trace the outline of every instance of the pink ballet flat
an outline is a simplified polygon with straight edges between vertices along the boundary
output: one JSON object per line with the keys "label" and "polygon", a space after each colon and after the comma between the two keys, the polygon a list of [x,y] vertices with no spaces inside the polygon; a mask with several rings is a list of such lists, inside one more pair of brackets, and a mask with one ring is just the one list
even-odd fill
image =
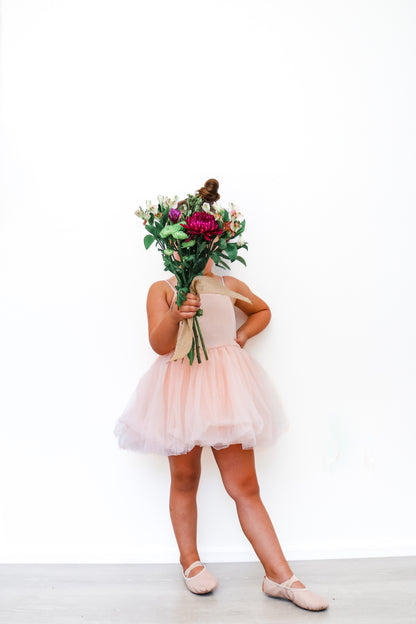
{"label": "pink ballet flat", "polygon": [[[210,592],[218,585],[217,579],[209,572],[204,564],[200,561],[195,561],[183,572],[182,572],[186,586],[192,592],[198,594],[205,594]],[[190,578],[188,573],[197,566],[203,566],[203,570]]]}
{"label": "pink ballet flat", "polygon": [[292,584],[299,579],[294,575],[284,582],[280,584],[271,580],[266,576],[264,576],[262,587],[263,592],[269,596],[281,598],[286,598],[290,600],[299,607],[309,610],[317,611],[325,609],[329,606],[328,601],[324,598],[306,588],[291,587]]}

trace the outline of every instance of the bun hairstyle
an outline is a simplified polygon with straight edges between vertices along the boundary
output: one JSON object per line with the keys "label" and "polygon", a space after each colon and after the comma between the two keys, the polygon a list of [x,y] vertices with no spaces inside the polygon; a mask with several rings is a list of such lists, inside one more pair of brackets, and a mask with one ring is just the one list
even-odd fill
{"label": "bun hairstyle", "polygon": [[[202,198],[203,202],[211,204],[220,199],[220,195],[218,192],[219,182],[215,179],[211,178],[206,181],[203,187],[197,190],[195,194]],[[187,199],[183,199],[177,203],[177,208],[180,208],[180,206],[187,203]]]}
{"label": "bun hairstyle", "polygon": [[206,181],[203,187],[197,190],[196,194],[202,198],[204,202],[207,202],[211,204],[220,199],[220,195],[218,192],[219,182],[215,179],[211,178]]}

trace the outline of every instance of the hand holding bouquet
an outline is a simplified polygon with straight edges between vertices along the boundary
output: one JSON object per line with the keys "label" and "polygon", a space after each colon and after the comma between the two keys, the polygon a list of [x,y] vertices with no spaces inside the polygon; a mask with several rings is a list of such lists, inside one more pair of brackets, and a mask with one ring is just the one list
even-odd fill
{"label": "hand holding bouquet", "polygon": [[[144,244],[147,249],[155,242],[162,255],[165,269],[177,277],[177,304],[180,308],[192,286],[202,279],[194,279],[202,275],[208,261],[211,257],[215,265],[229,270],[228,261],[232,262],[236,260],[246,264],[244,258],[238,255],[240,248],[248,249],[248,244],[242,240],[241,235],[245,227],[245,220],[234,204],[230,204],[229,211],[222,207],[216,202],[211,204],[203,201],[200,196],[188,194],[187,199],[179,203],[176,196],[172,199],[159,195],[157,205],[147,201],[145,211],[141,207],[134,213],[143,220],[146,229],[149,233],[144,238]],[[191,365],[196,355],[198,363],[201,363],[200,348],[201,344],[206,360],[208,357],[197,317],[203,313],[200,308],[195,316],[188,320],[192,322],[192,345],[187,354]],[[234,292],[234,296],[246,299]],[[221,288],[224,294],[227,289]]]}

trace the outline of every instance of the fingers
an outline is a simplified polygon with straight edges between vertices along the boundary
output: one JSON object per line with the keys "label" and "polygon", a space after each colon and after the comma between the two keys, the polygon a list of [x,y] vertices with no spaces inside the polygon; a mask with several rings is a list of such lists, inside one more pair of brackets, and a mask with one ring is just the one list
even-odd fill
{"label": "fingers", "polygon": [[174,306],[176,308],[176,312],[180,318],[190,318],[194,316],[197,312],[200,307],[200,300],[198,296],[191,293],[188,293],[185,300],[180,307]]}
{"label": "fingers", "polygon": [[235,340],[240,347],[243,349],[247,341],[248,337],[243,331],[239,330],[238,330],[236,335]]}
{"label": "fingers", "polygon": [[194,316],[200,307],[200,298],[195,295],[188,293],[186,299],[183,303],[179,309],[179,312],[186,318]]}
{"label": "fingers", "polygon": [[186,298],[186,303],[188,303],[200,306],[200,297],[191,293],[187,293]]}

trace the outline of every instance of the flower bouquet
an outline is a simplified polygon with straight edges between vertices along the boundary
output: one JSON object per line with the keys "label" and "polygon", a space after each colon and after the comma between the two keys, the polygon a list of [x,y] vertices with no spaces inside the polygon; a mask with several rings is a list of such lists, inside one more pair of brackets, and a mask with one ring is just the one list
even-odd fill
{"label": "flower bouquet", "polygon": [[[157,247],[162,254],[165,270],[174,274],[177,279],[177,306],[181,306],[189,291],[199,294],[195,284],[204,280],[210,282],[213,278],[206,277],[194,279],[202,275],[208,261],[211,257],[215,265],[229,270],[228,262],[239,261],[246,265],[244,258],[238,255],[241,248],[248,249],[247,243],[242,239],[241,235],[245,228],[245,220],[234,204],[230,202],[228,211],[216,202],[212,203],[204,202],[200,196],[188,194],[187,199],[178,203],[176,194],[173,199],[159,195],[157,204],[152,204],[150,200],[146,201],[146,210],[140,208],[134,213],[142,219],[148,234],[143,238],[146,250],[155,242]],[[208,357],[197,316],[203,315],[203,310],[199,309],[195,316],[187,320],[192,341],[190,349],[185,351],[192,365],[196,354],[197,362],[201,363],[200,345],[207,360]],[[218,286],[216,291],[247,300],[246,298],[225,288]],[[180,355],[176,349],[172,359],[179,359]],[[205,287],[199,292],[215,292]]]}

